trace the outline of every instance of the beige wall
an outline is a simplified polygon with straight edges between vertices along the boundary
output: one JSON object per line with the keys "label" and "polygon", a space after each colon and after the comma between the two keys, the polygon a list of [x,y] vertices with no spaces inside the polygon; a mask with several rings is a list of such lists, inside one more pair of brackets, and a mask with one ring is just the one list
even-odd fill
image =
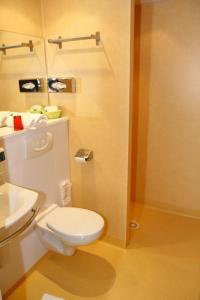
{"label": "beige wall", "polygon": [[43,94],[38,95],[34,94],[25,94],[19,93],[18,80],[23,78],[42,77],[46,76],[45,56],[43,39],[32,36],[42,36],[43,32],[42,23],[41,4],[41,0],[31,0],[27,1],[23,0],[0,0],[0,44],[12,45],[27,42],[31,39],[34,44],[34,50],[31,54],[28,48],[23,48],[8,50],[5,56],[1,51],[0,54],[0,110],[23,111],[25,110],[34,104],[48,104],[48,99],[47,95]]}
{"label": "beige wall", "polygon": [[[50,95],[51,104],[56,104],[62,107],[63,114],[70,117],[70,138],[71,170],[73,186],[73,200],[75,205],[93,209],[103,214],[108,222],[107,236],[112,238],[121,243],[125,243],[126,234],[128,184],[128,155],[129,121],[130,69],[130,40],[131,18],[131,0],[122,1],[118,0],[102,1],[84,0],[80,1],[72,0],[42,0],[43,17],[41,17],[41,4],[39,0],[30,1],[18,0],[1,0],[0,5],[0,30],[4,30],[31,35],[42,35],[44,30],[46,37],[71,36],[87,35],[97,31],[101,31],[102,43],[97,48],[94,41],[87,41],[65,44],[62,51],[58,51],[56,46],[46,43],[48,63],[48,75],[53,76],[77,77],[78,87],[78,92],[72,95],[68,94]],[[37,63],[37,56],[33,59],[36,63],[30,63],[31,55],[22,52],[27,49],[17,49],[18,53],[12,51],[5,57],[0,57],[1,61],[0,80],[5,89],[1,89],[0,98],[1,109],[19,110],[30,105],[41,101],[41,95],[23,95],[18,93],[17,79],[21,78],[30,77]],[[76,151],[81,147],[92,149],[94,153],[94,160],[90,164],[82,166],[75,163],[73,157]]]}
{"label": "beige wall", "polygon": [[10,31],[27,34],[31,35],[42,36],[42,27],[41,8],[41,4],[40,0],[0,0],[0,30]]}
{"label": "beige wall", "polygon": [[[46,44],[49,76],[72,76],[78,79],[79,86],[77,94],[68,94],[50,95],[51,104],[56,104],[61,106],[65,115],[70,118],[70,143],[71,171],[73,187],[73,200],[76,206],[85,207],[99,212],[104,215],[108,223],[107,235],[112,238],[124,243],[126,238],[127,189],[128,177],[128,142],[129,108],[130,56],[130,27],[131,1],[107,0],[98,1],[88,0],[77,1],[73,0],[43,0],[45,37],[57,38],[60,34],[62,37],[88,35],[97,31],[101,32],[102,44],[97,48],[94,41],[83,41],[63,44],[63,50],[58,50],[56,45]],[[94,151],[94,160],[86,165],[77,164],[73,158],[76,151],[81,147],[90,149]]]}
{"label": "beige wall", "polygon": [[142,5],[140,64],[139,118],[137,176],[137,200],[165,208],[195,215],[200,213],[200,187],[199,183],[200,175],[200,36],[199,32],[200,24],[200,2],[195,0],[167,0]]}
{"label": "beige wall", "polygon": [[47,105],[48,101],[48,95],[44,93],[36,94],[38,93],[19,93],[19,79],[36,78],[45,78],[46,76],[45,52],[44,47],[44,42],[43,38],[35,37],[28,35],[21,34],[12,32],[0,31],[0,44],[13,45],[18,44],[32,40],[34,47],[33,52],[30,52],[29,48],[20,48],[7,50],[5,55],[0,51],[0,110],[19,111],[25,111],[30,108],[33,104]]}

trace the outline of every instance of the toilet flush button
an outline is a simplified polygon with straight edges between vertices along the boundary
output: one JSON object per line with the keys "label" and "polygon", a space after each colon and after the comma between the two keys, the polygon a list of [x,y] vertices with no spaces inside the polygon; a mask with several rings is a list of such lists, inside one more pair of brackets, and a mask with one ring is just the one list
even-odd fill
{"label": "toilet flush button", "polygon": [[51,132],[41,131],[43,132],[39,132],[33,133],[25,139],[26,155],[26,159],[31,159],[42,155],[48,152],[52,149],[53,145],[53,135]]}

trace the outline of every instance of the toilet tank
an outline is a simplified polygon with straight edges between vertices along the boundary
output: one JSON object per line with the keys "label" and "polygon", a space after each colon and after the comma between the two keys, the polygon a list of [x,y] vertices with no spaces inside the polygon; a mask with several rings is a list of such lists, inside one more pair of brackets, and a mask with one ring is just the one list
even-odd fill
{"label": "toilet tank", "polygon": [[[54,203],[61,205],[63,205],[63,194],[61,190],[62,184],[64,182],[70,183],[69,157],[68,142],[68,121],[65,117],[54,121],[50,121],[44,127],[32,130],[23,131],[14,135],[4,137],[3,144],[7,158],[8,170],[8,179],[11,183],[37,191],[40,196],[41,205],[45,208]],[[69,197],[67,201],[69,203]]]}

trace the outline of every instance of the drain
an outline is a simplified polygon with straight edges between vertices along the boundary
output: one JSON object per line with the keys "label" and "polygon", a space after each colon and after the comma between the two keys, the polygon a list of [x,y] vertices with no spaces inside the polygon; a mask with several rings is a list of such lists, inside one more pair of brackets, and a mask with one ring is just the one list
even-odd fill
{"label": "drain", "polygon": [[135,222],[134,220],[129,223],[130,228],[135,229],[135,230],[140,228],[140,224],[136,221]]}

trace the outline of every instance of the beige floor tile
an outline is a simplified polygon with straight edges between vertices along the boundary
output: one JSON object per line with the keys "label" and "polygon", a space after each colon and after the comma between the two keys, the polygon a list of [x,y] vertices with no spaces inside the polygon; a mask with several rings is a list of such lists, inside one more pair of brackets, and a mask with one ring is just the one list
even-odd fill
{"label": "beige floor tile", "polygon": [[136,207],[133,218],[140,222],[141,226],[139,230],[133,231],[131,242],[127,250],[121,249],[101,241],[85,247],[81,247],[73,257],[65,257],[54,253],[50,253],[41,260],[27,277],[7,298],[9,300],[40,300],[45,292],[66,299],[74,300],[79,299],[125,300],[129,299],[138,300],[200,300],[200,221],[164,213],[151,209]]}

